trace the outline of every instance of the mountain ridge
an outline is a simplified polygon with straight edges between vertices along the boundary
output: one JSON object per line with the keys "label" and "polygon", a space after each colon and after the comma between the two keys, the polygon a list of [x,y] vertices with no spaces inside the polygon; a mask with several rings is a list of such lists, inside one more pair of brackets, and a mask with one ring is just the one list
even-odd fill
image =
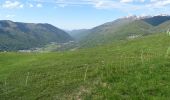
{"label": "mountain ridge", "polygon": [[46,44],[52,42],[56,42],[61,43],[68,42],[74,39],[69,35],[69,34],[62,30],[50,24],[44,23],[46,24],[36,23],[29,23],[15,22],[8,20],[1,20],[0,23],[0,49],[3,50],[12,50],[27,49],[35,47],[38,47]]}
{"label": "mountain ridge", "polygon": [[[166,32],[167,30],[166,25],[164,25],[162,24],[170,23],[170,16],[168,15],[158,15],[156,16],[145,16],[141,17],[137,16],[132,16],[120,18],[111,22],[105,23],[94,28],[90,29],[88,35],[84,37],[80,40],[80,48],[87,47],[92,47],[94,46],[103,44],[110,43],[116,40],[123,40],[128,39],[129,36],[133,36],[136,37],[137,35],[142,36],[159,33],[162,32]],[[159,25],[162,25],[162,27],[159,27]]]}

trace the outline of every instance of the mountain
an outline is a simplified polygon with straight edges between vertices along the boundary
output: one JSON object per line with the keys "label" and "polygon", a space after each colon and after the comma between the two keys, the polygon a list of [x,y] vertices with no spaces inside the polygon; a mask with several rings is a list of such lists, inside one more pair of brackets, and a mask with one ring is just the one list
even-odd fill
{"label": "mountain", "polygon": [[88,35],[88,29],[80,29],[78,30],[77,30],[65,31],[70,34],[74,39],[79,40],[87,35]]}
{"label": "mountain", "polygon": [[143,19],[144,21],[154,26],[160,25],[160,24],[169,20],[170,20],[170,16],[158,15],[159,16],[155,16],[148,18]]}
{"label": "mountain", "polygon": [[155,27],[154,28],[153,30],[158,33],[162,33],[162,32],[166,33],[168,29],[169,31],[170,27],[170,20],[167,21]]}
{"label": "mountain", "polygon": [[99,26],[93,28],[89,30],[88,31],[88,35],[84,37],[80,40],[80,48],[85,47],[92,47],[98,45],[106,44],[107,43],[111,43],[114,41],[120,40],[131,39],[148,35],[155,33],[166,32],[169,27],[166,25],[170,25],[170,16],[164,16],[158,15],[160,16],[145,16],[141,17],[135,16],[131,16],[118,19],[112,22],[109,22]]}
{"label": "mountain", "polygon": [[1,20],[0,23],[0,50],[8,50],[6,51],[15,50],[28,49],[41,46],[47,44],[51,42],[63,43],[68,42],[72,40],[73,40],[71,36],[67,33],[60,29],[55,27],[55,26],[48,24],[41,24],[29,23],[25,23],[15,22],[7,20]]}

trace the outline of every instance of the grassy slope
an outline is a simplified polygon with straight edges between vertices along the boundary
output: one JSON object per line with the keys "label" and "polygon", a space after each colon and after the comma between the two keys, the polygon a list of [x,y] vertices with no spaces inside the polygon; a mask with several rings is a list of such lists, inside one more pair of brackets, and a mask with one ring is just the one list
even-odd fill
{"label": "grassy slope", "polygon": [[[170,45],[170,38],[164,35],[160,35],[147,36],[147,37],[134,40],[124,41],[103,47],[98,47],[91,49],[83,49],[79,51],[59,53],[38,54],[20,53],[0,53],[0,96],[1,100],[20,100],[18,99],[27,100],[49,100],[64,99],[68,100],[73,99],[89,99],[98,100],[111,99],[109,100],[118,99],[126,99],[133,100],[131,99],[142,100],[147,99],[166,100],[170,98],[170,60],[169,56],[164,56],[167,54],[167,50]],[[88,72],[85,74],[86,70]]]}
{"label": "grassy slope", "polygon": [[170,27],[170,21],[167,21],[163,23],[156,27],[155,27],[153,31],[162,32],[167,32],[167,31]]}
{"label": "grassy slope", "polygon": [[106,28],[107,29],[102,29],[103,31],[98,30],[100,31],[97,33],[92,33],[90,34],[80,41],[80,47],[93,47],[97,45],[107,44],[108,43],[112,43],[114,41],[120,40],[124,40],[128,38],[130,36],[135,35],[139,35],[141,36],[146,35],[152,33],[151,28],[152,30],[153,26],[141,20],[135,20],[137,21],[130,22],[127,24],[123,24],[119,26],[119,24],[117,27],[111,26],[110,25],[108,29]]}

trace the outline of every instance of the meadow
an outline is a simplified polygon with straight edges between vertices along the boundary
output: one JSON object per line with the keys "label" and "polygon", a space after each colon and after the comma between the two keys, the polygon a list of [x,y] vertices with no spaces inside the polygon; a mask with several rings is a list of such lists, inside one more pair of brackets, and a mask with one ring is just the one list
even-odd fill
{"label": "meadow", "polygon": [[82,49],[74,51],[57,52],[47,53],[24,53],[12,52],[0,53],[0,100],[166,100],[170,99],[170,52],[169,48],[170,46],[170,37],[165,34],[157,34],[130,40],[124,40],[107,45],[93,48]]}

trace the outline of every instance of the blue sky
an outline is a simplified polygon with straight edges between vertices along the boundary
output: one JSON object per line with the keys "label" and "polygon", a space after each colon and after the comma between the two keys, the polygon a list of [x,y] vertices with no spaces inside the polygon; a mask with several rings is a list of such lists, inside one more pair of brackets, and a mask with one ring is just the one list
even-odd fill
{"label": "blue sky", "polygon": [[67,29],[69,30],[74,29],[91,28],[104,23],[107,22],[112,21],[118,18],[126,16],[135,15],[141,16],[150,15],[166,14],[170,14],[170,0],[0,0],[0,19],[3,20],[10,20],[19,22],[40,23],[49,23],[63,29]]}

